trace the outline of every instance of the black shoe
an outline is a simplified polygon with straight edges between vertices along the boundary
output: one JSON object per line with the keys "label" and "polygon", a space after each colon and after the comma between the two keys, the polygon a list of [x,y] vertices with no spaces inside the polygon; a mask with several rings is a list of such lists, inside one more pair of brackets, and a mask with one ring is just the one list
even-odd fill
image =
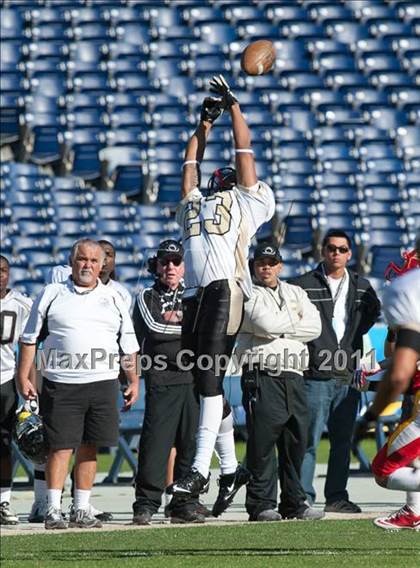
{"label": "black shoe", "polygon": [[97,519],[102,522],[110,522],[113,520],[113,516],[112,513],[108,512],[102,512],[100,513],[95,515],[96,519]]}
{"label": "black shoe", "polygon": [[170,486],[166,489],[167,493],[179,496],[193,496],[198,497],[201,491],[205,488],[209,481],[210,473],[207,479],[196,469],[191,469],[185,476],[185,477],[175,482]]}
{"label": "black shoe", "polygon": [[357,514],[362,512],[361,508],[357,504],[345,499],[332,502],[326,504],[325,508],[325,512],[344,513]]}
{"label": "black shoe", "polygon": [[197,524],[201,524],[205,522],[205,518],[203,514],[201,514],[196,510],[183,509],[185,510],[179,510],[171,512],[171,521],[170,519],[171,524],[186,524],[190,523]]}
{"label": "black shoe", "polygon": [[139,510],[134,512],[133,519],[133,524],[138,525],[149,525],[151,524],[152,514],[150,511],[145,509],[146,510]]}
{"label": "black shoe", "polygon": [[212,512],[202,503],[199,501],[197,506],[196,508],[196,512],[203,515],[204,517],[208,517],[212,516]]}
{"label": "black shoe", "polygon": [[285,519],[311,520],[320,520],[325,516],[325,512],[321,510],[318,510],[312,507],[306,502],[303,506],[295,511],[282,514],[282,517]]}
{"label": "black shoe", "polygon": [[243,466],[239,464],[234,474],[221,475],[218,481],[219,485],[219,491],[218,496],[212,510],[212,516],[217,517],[223,513],[231,504],[236,494],[242,486],[247,484],[251,478],[251,473]]}

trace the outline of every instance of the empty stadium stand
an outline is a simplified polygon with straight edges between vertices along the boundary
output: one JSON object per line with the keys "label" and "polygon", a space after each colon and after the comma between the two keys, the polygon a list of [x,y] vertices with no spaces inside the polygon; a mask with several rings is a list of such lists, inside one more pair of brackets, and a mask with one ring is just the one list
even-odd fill
{"label": "empty stadium stand", "polygon": [[[272,1],[237,1],[45,0],[21,1],[3,0],[1,11],[1,78],[0,119],[2,163],[1,170],[1,221],[2,249],[12,257],[14,285],[32,295],[42,286],[45,269],[58,262],[65,262],[71,241],[80,235],[104,236],[115,242],[120,256],[120,279],[133,289],[150,283],[143,259],[162,237],[179,235],[173,219],[180,183],[180,165],[185,142],[193,129],[209,77],[221,71],[232,84],[250,124],[260,176],[274,188],[278,206],[274,231],[284,237],[285,275],[295,275],[312,266],[319,253],[320,240],[327,229],[339,225],[355,238],[357,266],[381,286],[384,266],[405,247],[411,246],[420,227],[420,4],[414,0]],[[238,64],[243,46],[260,37],[273,40],[278,54],[273,72],[263,77],[245,77]],[[232,162],[234,156],[228,118],[223,116],[212,132],[203,168],[203,184],[214,166]],[[272,227],[264,227],[264,238]]]}

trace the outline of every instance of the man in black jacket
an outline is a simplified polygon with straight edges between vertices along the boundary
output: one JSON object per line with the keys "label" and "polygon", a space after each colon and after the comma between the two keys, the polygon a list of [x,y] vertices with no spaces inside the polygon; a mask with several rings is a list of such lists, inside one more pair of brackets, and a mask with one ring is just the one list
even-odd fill
{"label": "man in black jacket", "polygon": [[329,230],[322,243],[323,262],[315,269],[291,281],[303,288],[320,312],[322,323],[322,333],[317,339],[309,343],[309,368],[305,375],[305,385],[309,408],[308,444],[301,471],[301,480],[310,503],[314,503],[316,495],[313,483],[316,461],[316,452],[326,423],[331,446],[324,492],[327,512],[350,513],[361,513],[360,507],[350,501],[346,488],[350,465],[351,440],[360,394],[349,386],[352,374],[363,353],[363,335],[368,332],[380,315],[380,303],[375,292],[367,280],[346,268],[352,256],[350,237],[342,230]]}
{"label": "man in black jacket", "polygon": [[[184,273],[183,248],[177,241],[167,240],[160,243],[156,256],[149,260],[149,270],[157,276],[153,287],[142,290],[137,297],[133,314],[134,326],[143,358],[146,393],[146,409],[139,449],[138,468],[135,485],[136,500],[133,505],[133,523],[141,525],[149,524],[153,514],[158,511],[165,486],[166,469],[171,448],[176,447],[175,476],[181,477],[190,469],[195,451],[195,438],[199,414],[199,403],[194,389],[192,373],[179,368],[177,364],[177,355],[181,348],[182,298],[183,289],[182,278]],[[204,522],[204,516],[197,511],[198,499],[191,496],[185,499],[174,496],[169,507],[172,522]]]}

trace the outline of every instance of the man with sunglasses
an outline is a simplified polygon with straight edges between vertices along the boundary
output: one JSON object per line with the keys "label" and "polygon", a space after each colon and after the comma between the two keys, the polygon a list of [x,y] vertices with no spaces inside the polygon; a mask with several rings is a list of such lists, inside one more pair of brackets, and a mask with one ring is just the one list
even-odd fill
{"label": "man with sunglasses", "polygon": [[325,425],[329,428],[330,449],[324,493],[326,502],[325,511],[339,513],[361,513],[361,508],[350,500],[346,489],[350,466],[351,440],[359,402],[360,393],[349,386],[353,372],[363,354],[363,336],[374,325],[380,314],[380,303],[370,283],[347,267],[352,255],[350,238],[343,230],[329,230],[322,242],[323,261],[313,270],[291,281],[303,288],[320,312],[322,323],[322,334],[308,345],[310,358],[309,367],[305,374],[305,385],[309,408],[308,444],[302,467],[301,480],[309,502],[314,504],[316,495],[313,483],[316,461],[316,453]]}
{"label": "man with sunglasses", "polygon": [[[184,159],[181,199],[177,212],[177,220],[182,229],[185,252],[185,271],[184,315],[182,339],[183,347],[191,352],[195,365],[193,372],[200,396],[200,418],[197,436],[197,449],[192,468],[186,476],[177,479],[172,487],[173,493],[182,495],[197,494],[208,483],[210,463],[223,418],[223,382],[225,371],[216,364],[220,357],[230,358],[242,318],[244,300],[250,297],[252,289],[248,265],[248,252],[251,240],[260,226],[271,219],[275,210],[274,196],[268,185],[258,180],[251,142],[250,132],[237,100],[224,78],[220,75],[210,80],[210,90],[218,96],[204,99],[199,125],[188,143]],[[211,177],[206,191],[200,190],[200,164],[213,123],[225,109],[230,114],[235,145],[235,168],[218,168]],[[229,470],[224,471],[219,484],[224,502],[229,503],[239,488],[249,479],[234,459]],[[204,357],[213,363],[199,367]]]}
{"label": "man with sunglasses", "polygon": [[[177,240],[165,240],[160,243],[156,255],[149,260],[149,270],[156,278],[154,285],[141,291],[137,297],[133,313],[134,328],[141,348],[141,355],[149,358],[150,362],[145,363],[146,408],[139,448],[138,470],[135,482],[135,496],[133,522],[139,525],[148,525],[159,508],[164,490],[168,459],[172,448],[176,447],[175,475],[184,475],[190,468],[195,452],[195,435],[198,422],[199,406],[194,387],[192,373],[179,367],[176,357],[181,348],[182,303],[184,267],[182,246]],[[197,523],[204,521],[204,516],[198,509],[198,498],[179,499],[174,497],[168,508],[172,522]]]}

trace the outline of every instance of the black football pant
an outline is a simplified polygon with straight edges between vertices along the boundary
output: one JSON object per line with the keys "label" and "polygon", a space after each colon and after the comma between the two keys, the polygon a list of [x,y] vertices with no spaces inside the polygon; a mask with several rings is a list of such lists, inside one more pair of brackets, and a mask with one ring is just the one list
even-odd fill
{"label": "black football pant", "polygon": [[[171,449],[175,447],[177,451],[174,473],[175,480],[181,478],[189,471],[194,457],[196,444],[195,439],[199,416],[199,404],[194,384],[165,386],[161,385],[147,387],[145,414],[139,447],[138,464],[138,469],[135,481],[135,492],[136,500],[133,505],[134,512],[147,510],[153,513],[157,512],[161,504],[161,498],[165,488],[167,465]],[[197,503],[197,499],[191,498],[178,503],[183,507],[194,507]],[[176,511],[177,499],[174,497],[171,503],[171,510]]]}
{"label": "black football pant", "polygon": [[200,289],[196,296],[183,299],[182,350],[189,350],[192,354],[183,359],[186,363],[194,361],[195,365],[193,372],[198,390],[200,395],[208,397],[223,394],[223,384],[227,363],[230,358],[243,317],[243,293],[238,283],[233,280],[218,280]]}
{"label": "black football pant", "polygon": [[[285,515],[302,510],[305,506],[306,495],[300,483],[300,471],[306,447],[307,417],[307,404],[303,377],[295,373],[285,372],[279,377],[273,378],[263,371],[258,371],[257,388],[247,386],[249,382],[242,380],[243,396],[243,403],[246,413],[248,434],[247,449],[247,466],[253,476],[247,487],[246,508],[251,518],[256,518],[259,513],[265,510],[277,508],[278,479],[280,480],[281,494],[278,510],[281,514]],[[278,463],[275,456],[276,447],[278,454]]]}

